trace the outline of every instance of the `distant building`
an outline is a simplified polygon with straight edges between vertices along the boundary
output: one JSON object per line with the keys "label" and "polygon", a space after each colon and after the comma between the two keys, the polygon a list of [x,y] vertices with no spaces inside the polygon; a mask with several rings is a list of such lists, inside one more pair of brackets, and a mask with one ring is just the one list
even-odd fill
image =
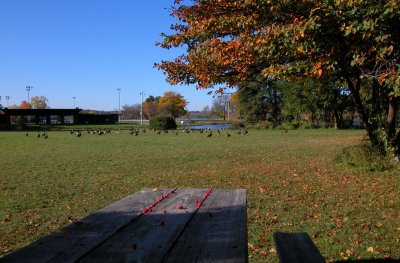
{"label": "distant building", "polygon": [[88,124],[114,124],[118,122],[118,114],[112,113],[106,113],[102,112],[101,114],[80,113],[82,110],[78,108],[74,109],[12,109],[4,108],[0,110],[0,125],[8,125],[15,124],[18,118],[23,118],[26,123],[41,125],[54,125],[61,124],[59,125],[72,124],[79,124],[83,125]]}

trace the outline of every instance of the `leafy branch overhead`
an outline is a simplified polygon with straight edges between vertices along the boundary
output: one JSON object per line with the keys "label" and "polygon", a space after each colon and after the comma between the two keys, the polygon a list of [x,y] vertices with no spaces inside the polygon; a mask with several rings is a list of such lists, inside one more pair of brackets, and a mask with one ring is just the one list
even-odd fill
{"label": "leafy branch overhead", "polygon": [[399,1],[355,1],[308,1],[268,1],[211,0],[207,1],[192,1],[193,5],[179,5],[180,1],[175,1],[176,5],[172,8],[172,14],[179,22],[171,27],[176,34],[164,35],[164,41],[158,44],[164,48],[184,46],[188,52],[172,61],[164,61],[157,66],[167,74],[168,81],[174,84],[178,83],[189,84],[197,83],[200,89],[224,83],[231,87],[260,73],[266,76],[321,76],[331,74],[344,74],[339,71],[348,71],[361,77],[374,77],[384,84],[399,84],[399,73],[398,62],[399,50],[395,48],[399,41]]}

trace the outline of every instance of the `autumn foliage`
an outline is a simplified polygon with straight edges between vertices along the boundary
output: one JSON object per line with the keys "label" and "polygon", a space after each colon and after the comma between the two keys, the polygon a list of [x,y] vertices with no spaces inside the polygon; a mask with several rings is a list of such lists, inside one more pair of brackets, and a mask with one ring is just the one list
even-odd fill
{"label": "autumn foliage", "polygon": [[[352,95],[373,144],[383,152],[400,152],[400,133],[396,134],[395,122],[399,106],[400,87],[399,52],[400,0],[377,1],[359,0],[307,0],[293,1],[271,0],[225,0],[183,1],[177,0],[172,8],[171,15],[177,18],[177,24],[171,26],[173,34],[163,34],[164,39],[159,45],[164,48],[182,47],[186,48],[186,53],[171,61],[163,61],[155,66],[166,73],[167,81],[173,84],[196,84],[198,88],[224,87],[233,87],[244,81],[250,81],[261,76],[268,79],[284,79],[289,80],[310,78],[321,79],[330,77],[345,84]],[[376,101],[371,108],[366,104]],[[386,132],[381,133],[382,127]]]}
{"label": "autumn foliage", "polygon": [[22,109],[31,109],[32,107],[32,105],[26,101],[24,101],[26,100],[22,101],[19,108]]}
{"label": "autumn foliage", "polygon": [[156,96],[158,97],[150,96],[148,97],[143,104],[143,110],[144,114],[146,114],[149,119],[153,116],[160,114],[169,115],[174,118],[178,117],[185,114],[186,112],[185,108],[188,103],[181,94],[174,91],[167,91],[161,96]]}

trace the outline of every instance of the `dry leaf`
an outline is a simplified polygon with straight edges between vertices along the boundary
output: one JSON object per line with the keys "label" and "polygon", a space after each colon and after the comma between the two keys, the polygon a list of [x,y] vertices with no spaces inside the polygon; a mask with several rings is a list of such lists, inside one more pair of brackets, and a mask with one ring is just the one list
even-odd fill
{"label": "dry leaf", "polygon": [[263,242],[267,242],[267,241],[264,235],[260,234],[260,240]]}

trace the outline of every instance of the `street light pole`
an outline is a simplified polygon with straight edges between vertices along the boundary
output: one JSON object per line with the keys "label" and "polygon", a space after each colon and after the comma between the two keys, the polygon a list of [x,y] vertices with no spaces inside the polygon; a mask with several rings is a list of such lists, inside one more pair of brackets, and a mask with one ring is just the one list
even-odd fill
{"label": "street light pole", "polygon": [[119,110],[118,119],[118,123],[120,123],[120,117],[121,113],[120,106],[120,96],[121,88],[119,88],[117,89],[118,93],[119,97],[118,95],[119,101],[119,105],[118,103],[119,107],[118,110],[119,108],[118,112]]}
{"label": "street light pole", "polygon": [[7,105],[7,109],[9,106],[9,102],[10,96],[6,96]]}
{"label": "street light pole", "polygon": [[73,106],[74,110],[76,108],[75,101],[76,97],[75,96],[71,98],[73,98],[73,102],[74,108]]}
{"label": "street light pole", "polygon": [[143,96],[146,94],[144,92],[140,92],[141,98],[142,98],[141,105],[141,125],[143,125]]}
{"label": "street light pole", "polygon": [[30,86],[26,86],[26,90],[28,94],[28,99],[27,103],[28,101],[28,106],[31,107],[30,104],[30,98],[29,93],[30,95],[30,90],[34,88]]}
{"label": "street light pole", "polygon": [[228,101],[228,110],[227,108],[228,114],[228,124],[230,121],[230,98]]}

